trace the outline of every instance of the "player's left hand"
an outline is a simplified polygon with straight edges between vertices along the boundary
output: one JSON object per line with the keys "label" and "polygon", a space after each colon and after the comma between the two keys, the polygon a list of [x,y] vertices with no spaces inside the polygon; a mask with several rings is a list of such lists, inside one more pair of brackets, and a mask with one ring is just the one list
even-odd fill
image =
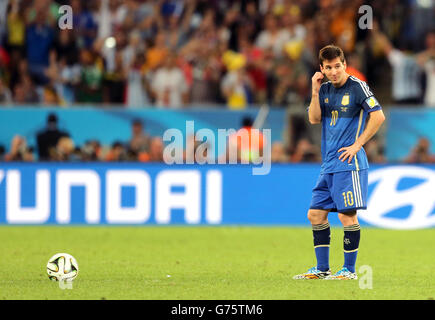
{"label": "player's left hand", "polygon": [[353,158],[361,148],[362,146],[356,143],[353,144],[353,145],[346,147],[340,148],[337,153],[344,152],[340,154],[339,159],[340,160],[343,162],[347,159],[348,159],[348,163],[352,163],[350,162],[354,159]]}

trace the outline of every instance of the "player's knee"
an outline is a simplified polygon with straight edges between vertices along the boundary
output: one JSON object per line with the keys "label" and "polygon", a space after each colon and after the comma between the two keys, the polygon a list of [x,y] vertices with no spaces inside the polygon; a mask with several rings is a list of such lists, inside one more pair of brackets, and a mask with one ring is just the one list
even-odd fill
{"label": "player's knee", "polygon": [[307,217],[309,221],[310,221],[312,225],[318,224],[322,224],[327,223],[327,214],[323,213],[325,212],[321,212],[314,210],[309,210],[307,214]]}
{"label": "player's knee", "polygon": [[338,214],[339,219],[343,225],[343,226],[347,226],[355,224],[358,224],[358,221],[356,211],[348,213],[345,214],[341,213]]}
{"label": "player's knee", "polygon": [[308,210],[307,216],[308,220],[312,223],[313,215],[310,210],[309,212]]}

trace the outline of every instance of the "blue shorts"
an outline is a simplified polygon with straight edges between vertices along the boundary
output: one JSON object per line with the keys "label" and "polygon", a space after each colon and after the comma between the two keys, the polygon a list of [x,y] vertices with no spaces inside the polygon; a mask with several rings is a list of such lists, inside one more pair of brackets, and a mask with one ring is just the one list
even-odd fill
{"label": "blue shorts", "polygon": [[359,209],[367,209],[368,179],[368,169],[363,170],[355,171],[346,171],[321,174],[312,192],[312,198],[310,206],[310,209],[318,209],[327,210],[335,212],[345,213]]}

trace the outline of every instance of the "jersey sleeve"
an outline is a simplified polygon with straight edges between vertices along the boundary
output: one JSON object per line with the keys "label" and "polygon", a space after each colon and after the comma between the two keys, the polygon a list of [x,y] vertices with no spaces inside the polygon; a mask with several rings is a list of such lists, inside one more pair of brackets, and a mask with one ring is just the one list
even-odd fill
{"label": "jersey sleeve", "polygon": [[323,116],[325,108],[325,102],[326,94],[324,88],[325,90],[326,86],[325,83],[323,83],[320,88],[319,93],[319,103],[321,108],[322,116]]}
{"label": "jersey sleeve", "polygon": [[359,81],[356,85],[356,103],[362,107],[363,109],[369,113],[374,111],[381,110],[381,106],[371,91],[365,81]]}

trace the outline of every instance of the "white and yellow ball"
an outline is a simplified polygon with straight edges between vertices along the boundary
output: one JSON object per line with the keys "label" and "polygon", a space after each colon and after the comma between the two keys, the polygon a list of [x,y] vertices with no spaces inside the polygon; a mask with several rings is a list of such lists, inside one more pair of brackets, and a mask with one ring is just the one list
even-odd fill
{"label": "white and yellow ball", "polygon": [[79,270],[78,264],[76,260],[72,255],[65,253],[58,253],[50,258],[47,264],[47,273],[50,280],[55,281],[72,281],[77,277]]}

